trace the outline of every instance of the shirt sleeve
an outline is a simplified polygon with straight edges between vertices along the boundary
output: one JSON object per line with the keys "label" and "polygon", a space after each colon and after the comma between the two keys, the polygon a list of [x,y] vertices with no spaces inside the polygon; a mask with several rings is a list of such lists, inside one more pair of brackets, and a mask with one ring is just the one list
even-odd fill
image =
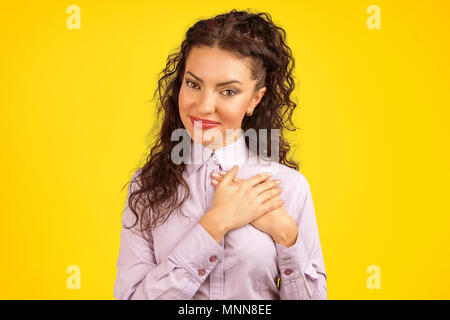
{"label": "shirt sleeve", "polygon": [[131,192],[134,188],[132,183],[129,187],[125,208],[123,213],[119,254],[117,265],[117,275],[114,287],[114,295],[116,299],[125,300],[149,300],[160,299],[164,300],[191,299],[198,289],[218,263],[223,260],[224,249],[203,227],[200,223],[194,224],[191,230],[186,234],[165,259],[157,263],[155,258],[153,239],[150,232],[146,240],[137,228],[138,222],[134,228],[128,229],[123,226],[125,225],[129,227],[134,224],[135,218],[128,205],[128,200]]}
{"label": "shirt sleeve", "polygon": [[327,295],[326,276],[316,217],[309,184],[305,177],[301,175],[302,182],[303,187],[300,194],[298,208],[299,211],[297,223],[299,230],[296,241],[291,247],[286,247],[277,243],[275,244],[278,256],[277,261],[280,272],[280,299],[285,300],[327,300]]}

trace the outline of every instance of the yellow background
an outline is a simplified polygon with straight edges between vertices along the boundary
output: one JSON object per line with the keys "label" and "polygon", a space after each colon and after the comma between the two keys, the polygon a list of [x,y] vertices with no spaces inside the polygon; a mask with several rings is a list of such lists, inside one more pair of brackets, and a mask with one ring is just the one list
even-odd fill
{"label": "yellow background", "polygon": [[[164,68],[168,54],[178,48],[188,27],[197,21],[235,8],[269,12],[275,22],[285,29],[295,57],[298,105],[294,121],[301,129],[287,137],[296,145],[295,159],[302,162],[301,170],[311,184],[326,267],[329,299],[450,299],[449,206],[450,154],[449,149],[449,6],[447,1],[257,1],[226,1],[215,4],[205,1],[25,1],[2,3],[0,12],[1,62],[0,128],[1,226],[0,299],[112,299],[119,245],[120,217],[125,203],[126,189],[121,189],[143,159],[151,138],[148,134],[155,114],[152,103],[147,103],[156,87],[157,74]],[[66,25],[68,5],[79,5],[81,12],[81,30],[69,30]],[[366,23],[368,6],[374,4],[381,9],[381,30],[368,30]],[[75,264],[81,269],[81,289],[68,290],[66,269]],[[381,289],[368,289],[366,269],[377,264],[381,273]]]}

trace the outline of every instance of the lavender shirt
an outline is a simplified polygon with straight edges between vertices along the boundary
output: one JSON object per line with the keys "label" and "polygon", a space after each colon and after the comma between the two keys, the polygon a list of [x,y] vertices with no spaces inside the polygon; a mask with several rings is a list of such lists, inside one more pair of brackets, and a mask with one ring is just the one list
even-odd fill
{"label": "lavender shirt", "polygon": [[[117,265],[117,275],[114,288],[115,299],[218,299],[222,300],[245,299],[261,299],[265,300],[280,299],[327,299],[326,275],[313,202],[308,181],[301,173],[286,166],[272,161],[262,160],[246,147],[244,137],[242,134],[237,141],[214,151],[198,143],[191,141],[190,163],[186,164],[184,177],[190,188],[190,195],[180,209],[186,218],[174,211],[165,223],[148,234],[149,241],[145,240],[138,230],[124,229],[123,225],[130,226],[136,221],[128,205],[128,195],[122,219],[121,239]],[[234,165],[239,165],[238,178],[246,179],[263,172],[273,172],[272,179],[279,179],[283,191],[279,196],[285,201],[284,206],[286,210],[295,220],[300,230],[294,246],[286,247],[274,242],[272,237],[249,224],[228,232],[219,244],[203,227],[198,221],[211,208],[215,190],[211,183],[211,171],[231,170]],[[131,183],[127,194],[136,189],[136,183]],[[133,176],[132,181],[136,181],[139,170]]]}

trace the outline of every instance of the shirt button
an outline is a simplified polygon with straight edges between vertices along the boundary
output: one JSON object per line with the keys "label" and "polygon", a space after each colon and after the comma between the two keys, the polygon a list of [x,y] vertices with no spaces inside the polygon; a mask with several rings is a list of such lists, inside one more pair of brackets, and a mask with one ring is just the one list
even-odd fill
{"label": "shirt button", "polygon": [[210,262],[214,262],[217,258],[216,256],[211,256],[209,259]]}
{"label": "shirt button", "polygon": [[292,270],[290,269],[286,269],[285,272],[286,275],[290,275],[292,272]]}
{"label": "shirt button", "polygon": [[217,160],[217,158],[215,154],[213,154],[212,157],[213,160]]}
{"label": "shirt button", "polygon": [[198,269],[198,274],[200,277],[204,275],[205,275],[205,270],[204,269],[200,269],[199,271]]}

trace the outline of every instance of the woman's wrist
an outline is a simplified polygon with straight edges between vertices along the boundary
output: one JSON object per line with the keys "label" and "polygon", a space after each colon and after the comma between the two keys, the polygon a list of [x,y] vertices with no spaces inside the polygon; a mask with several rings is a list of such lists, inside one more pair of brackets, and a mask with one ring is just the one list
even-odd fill
{"label": "woman's wrist", "polygon": [[293,219],[289,219],[286,223],[287,224],[281,224],[277,229],[277,231],[272,234],[272,237],[274,241],[283,246],[288,247],[293,246],[291,245],[295,244],[298,236],[298,227],[296,223]]}
{"label": "woman's wrist", "polygon": [[273,238],[274,241],[279,244],[285,247],[289,247],[296,243],[296,242],[298,235],[298,231],[295,231],[295,233],[285,234],[280,234],[274,237]]}
{"label": "woman's wrist", "polygon": [[219,243],[220,243],[222,239],[229,230],[229,229],[223,221],[218,215],[216,209],[212,209],[205,213],[205,215],[200,219],[200,223],[211,236]]}

